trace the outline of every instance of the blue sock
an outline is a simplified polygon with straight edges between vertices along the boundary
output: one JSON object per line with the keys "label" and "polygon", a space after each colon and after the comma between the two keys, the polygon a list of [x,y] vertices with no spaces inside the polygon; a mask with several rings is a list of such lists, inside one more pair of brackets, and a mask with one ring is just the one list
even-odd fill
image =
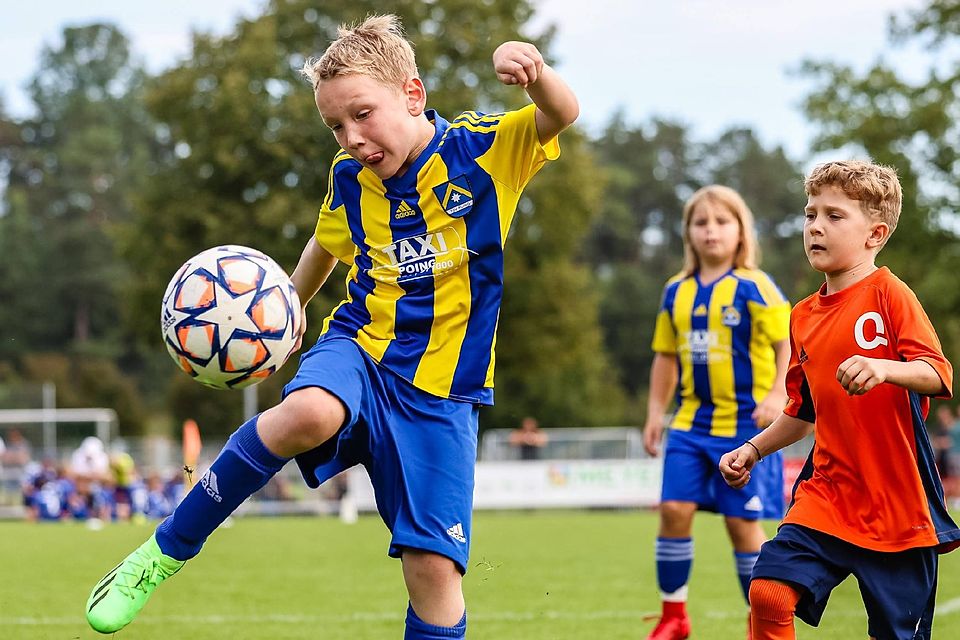
{"label": "blue sock", "polygon": [[658,584],[663,600],[686,602],[686,585],[689,579],[692,565],[694,548],[692,538],[669,538],[657,537],[655,552]]}
{"label": "blue sock", "polygon": [[751,576],[753,568],[759,556],[759,552],[751,553],[746,553],[734,552],[737,572],[743,593],[749,605],[749,589]]}
{"label": "blue sock", "polygon": [[197,555],[208,536],[247,498],[265,485],[288,461],[273,454],[265,446],[256,431],[258,415],[243,425],[233,434],[208,471],[184,498],[171,515],[156,529],[156,540],[163,553],[179,560],[187,560]]}
{"label": "blue sock", "polygon": [[429,624],[420,619],[413,609],[412,605],[408,604],[407,616],[405,622],[406,628],[404,640],[438,640],[446,638],[464,638],[466,631],[466,612],[456,625],[452,627],[443,627]]}

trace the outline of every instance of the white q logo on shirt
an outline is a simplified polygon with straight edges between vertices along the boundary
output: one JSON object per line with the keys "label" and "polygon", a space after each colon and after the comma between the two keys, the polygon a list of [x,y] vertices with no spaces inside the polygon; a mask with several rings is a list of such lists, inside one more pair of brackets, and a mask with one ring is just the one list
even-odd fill
{"label": "white q logo on shirt", "polygon": [[[872,311],[862,314],[855,323],[855,339],[858,345],[863,349],[868,350],[873,349],[881,345],[886,346],[889,341],[883,336],[884,332],[884,324],[881,316],[878,312]],[[868,320],[873,322],[875,326],[875,337],[871,340],[866,340],[863,330],[865,324]]]}

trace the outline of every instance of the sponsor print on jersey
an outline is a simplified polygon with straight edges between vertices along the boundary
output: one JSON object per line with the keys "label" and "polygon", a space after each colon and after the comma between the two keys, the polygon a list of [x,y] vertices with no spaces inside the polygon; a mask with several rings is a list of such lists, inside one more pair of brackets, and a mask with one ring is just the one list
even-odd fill
{"label": "sponsor print on jersey", "polygon": [[446,227],[435,232],[416,235],[401,239],[383,247],[373,248],[369,252],[373,265],[368,274],[378,281],[386,283],[400,283],[427,277],[444,277],[459,268],[464,262],[468,250],[464,241],[454,227]]}
{"label": "sponsor print on jersey", "polygon": [[711,363],[726,362],[729,358],[729,354],[724,353],[716,333],[708,330],[692,330],[684,333],[685,345],[682,341],[679,347],[681,351],[688,350],[690,354],[690,363],[696,365],[702,365]]}
{"label": "sponsor print on jersey", "polygon": [[463,217],[471,211],[474,200],[470,185],[465,175],[460,175],[443,184],[432,188],[444,211],[450,216],[456,218]]}

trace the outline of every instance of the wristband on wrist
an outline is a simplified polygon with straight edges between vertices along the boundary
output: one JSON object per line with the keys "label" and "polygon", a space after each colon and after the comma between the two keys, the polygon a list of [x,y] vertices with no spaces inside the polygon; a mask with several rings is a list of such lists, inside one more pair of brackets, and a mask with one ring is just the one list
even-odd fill
{"label": "wristband on wrist", "polygon": [[762,461],[763,457],[758,447],[749,439],[744,442],[749,445],[756,451],[758,457],[758,461]]}

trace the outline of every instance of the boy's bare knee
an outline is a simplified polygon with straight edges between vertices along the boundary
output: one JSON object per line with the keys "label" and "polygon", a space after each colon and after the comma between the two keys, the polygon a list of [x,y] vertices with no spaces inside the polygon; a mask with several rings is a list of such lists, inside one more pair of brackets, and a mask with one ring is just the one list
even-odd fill
{"label": "boy's bare knee", "polygon": [[431,552],[408,548],[403,551],[402,561],[404,578],[412,606],[420,618],[428,623],[443,626],[453,626],[459,622],[464,612],[464,601],[462,591],[462,577],[455,563],[449,558]]}
{"label": "boy's bare knee", "polygon": [[260,417],[258,423],[258,432],[267,447],[278,455],[290,457],[309,450],[325,442],[335,435],[345,421],[346,411],[341,401],[326,390],[316,387],[309,387],[292,392],[278,405],[264,412]]}

